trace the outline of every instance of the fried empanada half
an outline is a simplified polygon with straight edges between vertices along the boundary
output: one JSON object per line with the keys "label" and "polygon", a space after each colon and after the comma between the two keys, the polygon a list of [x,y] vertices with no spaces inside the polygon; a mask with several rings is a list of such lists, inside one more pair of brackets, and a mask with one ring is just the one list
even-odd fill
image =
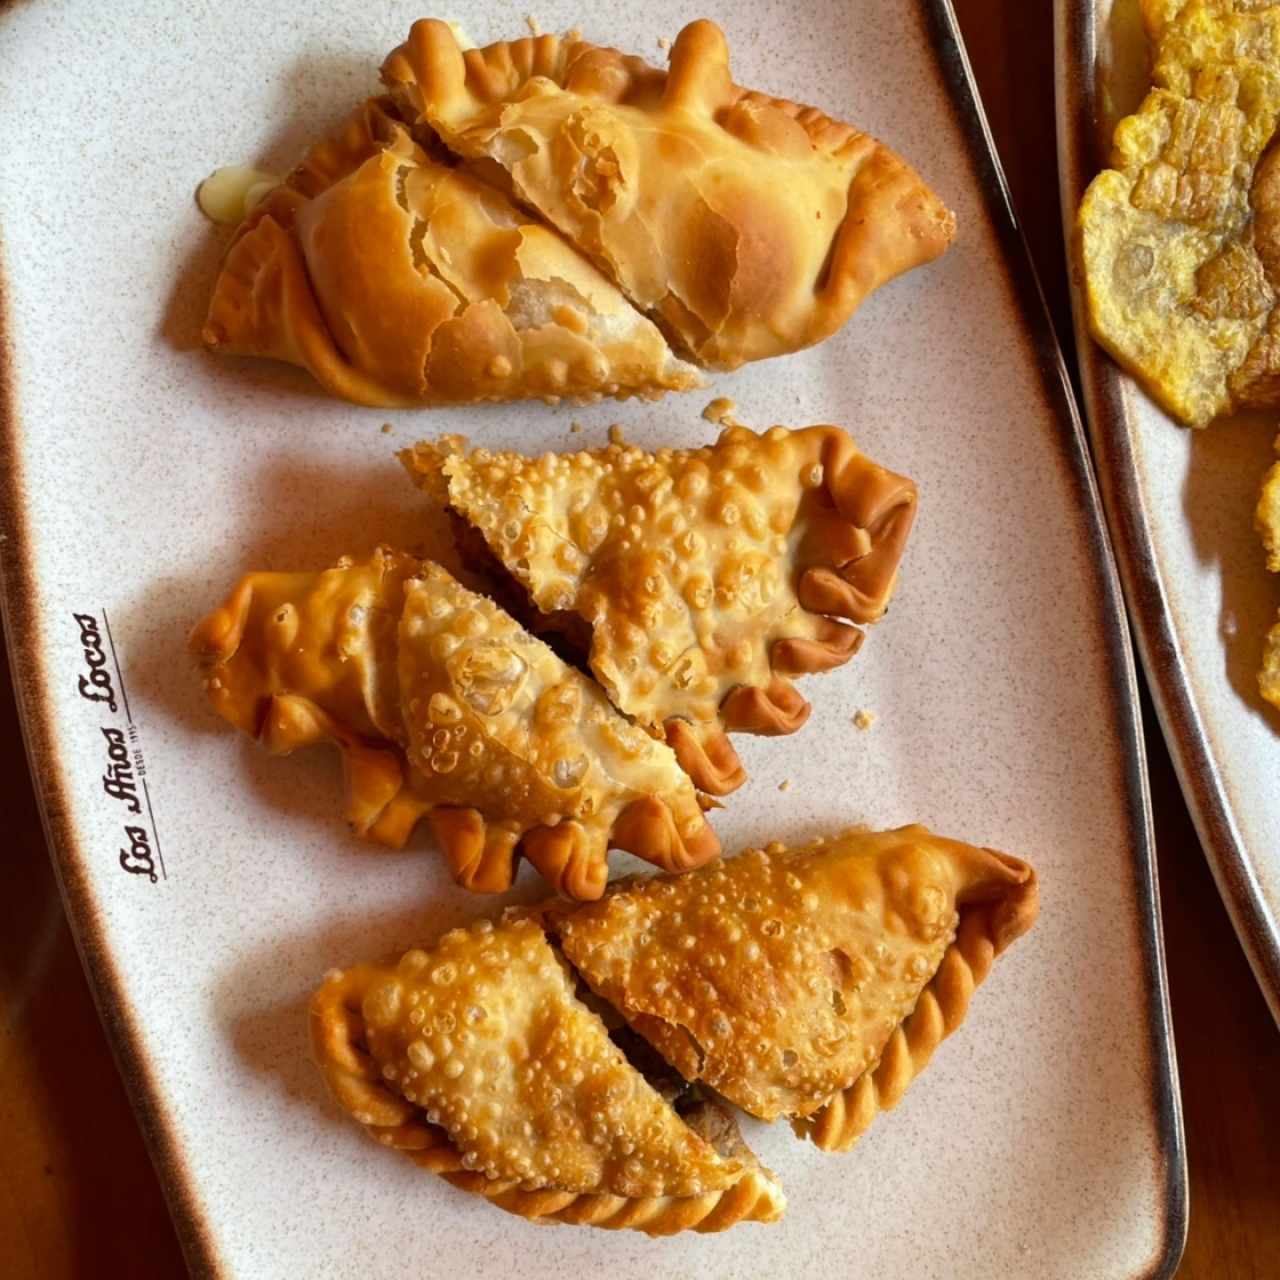
{"label": "fried empanada half", "polygon": [[556,234],[519,212],[503,194],[469,173],[431,159],[375,99],[363,104],[334,136],[317,145],[284,183],[257,205],[236,234],[217,280],[203,332],[212,350],[276,358],[305,367],[333,395],[364,404],[391,407],[506,400],[645,396],[701,385],[697,371],[673,356],[664,338],[597,269]]}
{"label": "fried empanada half", "polygon": [[1115,131],[1111,167],[1097,176],[1084,195],[1077,220],[1078,247],[1084,272],[1088,322],[1093,336],[1171,414],[1190,426],[1203,426],[1222,413],[1245,407],[1280,406],[1280,153],[1270,146],[1280,114],[1280,5],[1247,12],[1245,5],[1163,6],[1153,64],[1153,89],[1136,113],[1121,121]]}
{"label": "fried empanada half", "polygon": [[954,217],[907,163],[876,140],[811,108],[742,89],[731,83],[724,35],[706,19],[686,26],[673,44],[669,72],[585,41],[548,35],[463,51],[446,23],[423,19],[383,65],[383,79],[403,117],[421,137],[438,137],[452,152],[504,174],[515,197],[560,230],[698,363],[721,370],[803,348],[835,333],[872,289],[944,252],[954,233]]}
{"label": "fried empanada half", "polygon": [[573,981],[535,918],[512,916],[496,925],[486,921],[446,934],[433,948],[409,951],[394,965],[367,964],[329,975],[310,1003],[313,1052],[337,1101],[380,1143],[403,1151],[419,1165],[510,1212],[534,1220],[641,1230],[652,1235],[720,1231],[742,1221],[774,1222],[786,1206],[779,1184],[731,1134],[723,1156],[667,1104],[615,1045],[600,1018],[575,997]]}
{"label": "fried empanada half", "polygon": [[250,573],[192,635],[210,701],[219,713],[277,754],[324,740],[340,746],[346,768],[348,820],[358,833],[398,849],[425,815],[459,884],[482,892],[509,888],[521,853],[559,891],[573,898],[598,898],[608,877],[607,848],[621,847],[668,870],[685,870],[719,854],[719,845],[673,752],[619,715],[595,684],[567,665],[490,601],[465,589],[438,565],[381,548],[365,561],[344,560],[324,573]]}
{"label": "fried empanada half", "polygon": [[732,426],[709,448],[649,452],[619,444],[579,453],[531,458],[510,452],[464,451],[456,437],[418,445],[400,456],[426,492],[482,534],[491,553],[549,619],[579,618],[590,628],[589,666],[616,706],[650,731],[667,738],[699,789],[720,796],[740,786],[746,775],[725,731],[786,734],[802,726],[811,709],[789,677],[836,668],[855,654],[864,636],[858,625],[877,621],[886,611],[917,505],[914,483],[874,463],[836,426],[774,428],[762,434]]}
{"label": "fried empanada half", "polygon": [[[947,1031],[964,1017],[964,1002],[954,997],[956,954],[973,964],[970,936],[975,930],[998,950],[1031,927],[1037,911],[1036,879],[1030,866],[1007,855],[946,839],[914,826],[881,833],[856,831],[791,850],[776,843],[682,878],[622,882],[599,902],[566,912],[554,922],[564,954],[595,992],[612,1005],[688,1080],[702,1082],[761,1120],[788,1117],[821,1126],[823,1115],[897,1050],[898,1036],[921,1038],[915,1022],[930,1003],[941,1001]],[[922,1069],[928,1053],[921,1052],[914,1069]]]}
{"label": "fried empanada half", "polygon": [[[1256,515],[1256,523],[1267,553],[1267,566],[1274,573],[1280,573],[1280,461],[1272,466],[1265,479]],[[1259,686],[1263,697],[1280,708],[1280,621],[1276,622],[1266,638],[1259,680]],[[1280,452],[1280,437],[1275,444]]]}

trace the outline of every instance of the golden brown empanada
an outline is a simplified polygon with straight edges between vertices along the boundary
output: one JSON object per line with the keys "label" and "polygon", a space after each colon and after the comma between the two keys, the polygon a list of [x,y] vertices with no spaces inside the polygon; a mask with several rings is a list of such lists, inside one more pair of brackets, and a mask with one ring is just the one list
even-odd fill
{"label": "golden brown empanada", "polygon": [[833,334],[873,288],[943,253],[954,233],[954,217],[906,163],[876,140],[809,107],[744,90],[731,83],[724,35],[705,19],[687,25],[673,44],[669,72],[584,41],[547,35],[463,51],[446,23],[424,19],[383,65],[383,78],[402,116],[422,138],[437,136],[451,151],[506,177],[514,196],[568,236],[698,363],[724,369],[809,346]]}
{"label": "golden brown empanada", "polygon": [[329,976],[310,1004],[313,1050],[336,1099],[377,1139],[459,1186],[525,1218],[670,1234],[683,1230],[718,1231],[742,1221],[775,1221],[786,1206],[779,1184],[737,1140],[723,1156],[668,1105],[614,1044],[600,1018],[575,997],[573,981],[535,919],[517,917],[454,930],[429,950],[409,950],[396,965],[365,965]]}
{"label": "golden brown empanada", "polygon": [[590,667],[618,708],[669,742],[700,790],[721,796],[741,785],[746,775],[725,730],[784,735],[802,726],[811,708],[788,677],[835,668],[855,654],[864,635],[855,625],[879,620],[887,606],[916,507],[915,485],[866,458],[839,427],[823,426],[794,430],[777,427],[759,435],[739,426],[728,429],[710,448],[648,452],[624,445],[535,459],[508,452],[463,452],[457,437],[419,445],[400,456],[422,487],[481,533],[492,554],[555,625],[568,617],[586,621]]}
{"label": "golden brown empanada", "polygon": [[348,817],[356,832],[394,847],[401,847],[419,818],[426,816],[458,882],[478,891],[507,889],[521,853],[560,891],[574,898],[599,897],[608,875],[607,848],[622,847],[669,870],[687,869],[717,855],[720,848],[672,751],[620,717],[593,683],[565,664],[489,600],[466,590],[438,565],[381,548],[365,561],[344,560],[324,573],[250,573],[192,635],[211,703],[224,717],[278,754],[325,739],[341,747],[347,773]]}
{"label": "golden brown empanada", "polygon": [[[553,903],[454,931],[429,952],[411,950],[395,966],[369,966],[330,975],[311,1003],[315,1054],[338,1101],[377,1138],[457,1183],[525,1216],[665,1232],[682,1229],[717,1230],[743,1219],[771,1220],[782,1211],[781,1192],[723,1114],[698,1127],[716,1150],[687,1133],[661,1098],[683,1115],[688,1094],[658,1074],[668,1063],[697,1091],[708,1085],[761,1119],[791,1116],[795,1130],[826,1149],[847,1148],[880,1109],[894,1105],[940,1041],[963,1020],[970,995],[998,953],[1033,924],[1037,907],[1036,875],[1019,859],[942,838],[918,826],[882,833],[854,831],[790,851],[776,844],[682,876],[619,882],[600,903]],[[575,970],[599,1006],[599,1015],[574,991]],[[628,1025],[605,1031],[615,1013]]]}
{"label": "golden brown empanada", "polygon": [[271,357],[306,367],[330,393],[364,404],[390,407],[509,399],[654,395],[701,384],[697,371],[673,356],[662,336],[599,271],[555,233],[520,213],[504,195],[466,171],[443,164],[414,143],[389,113],[389,101],[376,99],[364,103],[335,135],[317,145],[285,182],[254,208],[236,233],[217,280],[204,330],[205,343],[214,350]]}
{"label": "golden brown empanada", "polygon": [[[688,1080],[703,1082],[748,1112],[767,1121],[783,1116],[806,1121],[803,1130],[822,1134],[823,1114],[870,1074],[927,999],[922,993],[945,972],[944,983],[928,997],[947,1001],[943,1019],[948,1032],[963,1018],[965,1006],[950,979],[954,955],[975,927],[997,952],[1031,926],[1037,910],[1036,880],[1030,866],[1007,855],[946,839],[917,826],[881,833],[856,831],[791,850],[777,843],[683,878],[624,882],[601,901],[565,914],[554,923],[565,955],[594,991],[612,1005]],[[981,911],[980,926],[965,926],[970,911]]]}

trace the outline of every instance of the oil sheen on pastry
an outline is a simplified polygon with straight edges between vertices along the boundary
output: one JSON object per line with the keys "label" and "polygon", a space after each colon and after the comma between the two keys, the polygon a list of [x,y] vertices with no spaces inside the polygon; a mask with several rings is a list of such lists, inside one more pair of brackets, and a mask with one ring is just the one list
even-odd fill
{"label": "oil sheen on pastry", "polygon": [[1036,875],[1018,859],[909,828],[888,832],[853,831],[789,851],[777,844],[674,878],[621,881],[598,903],[553,902],[452,931],[433,947],[411,950],[395,963],[331,972],[311,1002],[314,1054],[338,1103],[377,1139],[462,1187],[522,1216],[660,1233],[720,1230],[741,1221],[775,1219],[784,1207],[778,1181],[748,1152],[729,1114],[696,1102],[708,1086],[763,1120],[790,1117],[795,1130],[825,1149],[848,1148],[880,1109],[893,1106],[939,1044],[964,1018],[970,997],[996,955],[1032,925],[1037,909]]}
{"label": "oil sheen on pastry", "polygon": [[1032,868],[1013,857],[940,837],[916,825],[883,833],[856,831],[791,850],[777,843],[704,869],[682,881],[663,877],[622,884],[601,901],[564,914],[556,926],[565,955],[591,987],[690,1081],[702,1082],[761,1120],[789,1117],[826,1147],[851,1145],[848,1102],[892,1061],[896,1084],[890,1102],[880,1090],[878,1106],[892,1105],[938,1041],[962,1020],[969,993],[994,954],[1031,926],[1038,907]]}
{"label": "oil sheen on pastry", "polygon": [[419,138],[438,138],[452,151],[505,178],[517,200],[537,212],[591,258],[697,363],[721,370],[806,347],[835,333],[872,289],[944,252],[954,233],[954,217],[907,163],[870,136],[808,107],[739,88],[730,79],[727,45],[718,26],[702,19],[683,28],[672,48],[669,71],[586,41],[547,34],[463,51],[446,23],[423,19],[383,65],[383,81]]}
{"label": "oil sheen on pastry", "polygon": [[408,951],[395,965],[366,964],[330,974],[311,1002],[313,1052],[337,1100],[375,1139],[410,1156],[416,1163],[506,1210],[530,1219],[672,1234],[682,1230],[719,1231],[742,1221],[770,1222],[780,1217],[786,1204],[775,1176],[759,1165],[732,1128],[723,1154],[655,1090],[615,1044],[600,1017],[576,997],[574,978],[556,954],[537,919],[513,916],[495,925],[488,921],[452,931],[429,949]]}
{"label": "oil sheen on pastry", "polygon": [[746,776],[725,731],[786,735],[801,726],[811,710],[790,677],[838,667],[856,652],[864,636],[859,626],[884,615],[916,508],[915,485],[866,458],[839,427],[821,426],[797,430],[775,427],[761,434],[732,426],[709,448],[648,452],[626,445],[538,458],[481,449],[467,454],[456,437],[406,450],[401,459],[425,490],[481,534],[489,551],[555,625],[574,620],[591,669],[617,707],[655,734],[666,737],[701,791],[722,795],[740,785]]}
{"label": "oil sheen on pastry", "polygon": [[1280,6],[1197,2],[1147,4],[1148,25],[1155,33],[1152,89],[1137,112],[1121,121],[1115,130],[1111,167],[1094,178],[1081,203],[1077,225],[1090,328],[1095,337],[1175,418],[1197,427],[1234,408],[1280,406],[1280,154],[1272,145],[1280,109]]}
{"label": "oil sheen on pastry", "polygon": [[719,846],[672,751],[618,715],[595,684],[564,663],[489,600],[464,588],[438,565],[381,548],[365,561],[344,560],[322,573],[249,573],[192,635],[192,646],[203,666],[208,697],[219,714],[278,754],[324,740],[341,747],[347,778],[347,816],[356,832],[393,847],[401,847],[419,819],[426,817],[458,881],[470,889],[498,892],[510,886],[519,854],[527,858],[556,889],[574,898],[598,897],[608,876],[607,849],[620,846],[669,870],[687,869],[717,855]]}
{"label": "oil sheen on pastry", "polygon": [[447,166],[413,143],[381,99],[366,101],[334,136],[318,144],[283,184],[257,202],[239,227],[217,279],[204,330],[205,343],[218,352],[267,356],[303,366],[331,393],[366,405],[393,407],[515,399],[649,395],[700,384],[696,371],[672,355],[663,337],[600,272],[556,234],[518,211],[502,193],[459,168]]}

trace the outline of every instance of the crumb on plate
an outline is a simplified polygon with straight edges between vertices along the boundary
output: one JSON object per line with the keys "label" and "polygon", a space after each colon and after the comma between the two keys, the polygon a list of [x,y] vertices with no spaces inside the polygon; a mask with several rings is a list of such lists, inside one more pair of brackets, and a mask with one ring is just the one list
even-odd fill
{"label": "crumb on plate", "polygon": [[870,729],[874,723],[877,717],[876,713],[869,709],[864,708],[858,710],[853,717],[853,723],[860,730],[866,731]]}
{"label": "crumb on plate", "polygon": [[736,404],[732,399],[725,397],[717,397],[708,403],[704,408],[701,415],[704,420],[719,425],[737,425],[732,416],[736,409]]}

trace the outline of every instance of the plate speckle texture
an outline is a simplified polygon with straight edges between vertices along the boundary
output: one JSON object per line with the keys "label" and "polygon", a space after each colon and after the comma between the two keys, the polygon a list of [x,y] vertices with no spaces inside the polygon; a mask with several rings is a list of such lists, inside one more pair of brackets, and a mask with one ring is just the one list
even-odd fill
{"label": "plate speckle texture", "polygon": [[[420,13],[403,6],[347,0],[266,10],[222,4],[20,4],[0,22],[0,58],[21,72],[0,82],[0,211],[15,428],[8,603],[36,753],[73,910],[199,1265],[243,1276],[564,1275],[605,1267],[613,1277],[809,1276],[829,1273],[872,1276],[1139,1276],[1176,1255],[1181,1209],[1179,1146],[1147,889],[1147,846],[1126,655],[1068,429],[1017,293],[921,8],[896,1],[710,8],[728,32],[739,82],[820,103],[901,149],[957,211],[961,236],[947,257],[876,294],[843,334],[814,351],[719,379],[709,393],[652,406],[512,407],[389,416],[323,399],[301,373],[249,361],[216,362],[194,348],[224,235],[201,221],[191,194],[207,171],[233,161],[279,167],[376,84],[376,65]],[[373,1144],[335,1112],[305,1054],[304,1000],[326,967],[392,951],[495,907],[450,886],[424,834],[402,855],[363,847],[343,832],[337,762],[324,753],[272,761],[208,713],[183,646],[187,629],[247,567],[308,568],[379,541],[427,544],[431,531],[390,450],[421,436],[455,430],[496,445],[562,449],[602,443],[613,420],[639,445],[696,444],[713,434],[698,412],[712,395],[731,396],[749,423],[839,421],[875,459],[920,481],[922,508],[892,611],[848,668],[803,683],[816,712],[797,738],[738,740],[752,780],[716,819],[725,845],[803,837],[859,820],[886,826],[913,820],[1030,858],[1043,878],[1042,920],[1001,962],[922,1081],[848,1156],[826,1156],[777,1127],[749,1126],[749,1140],[783,1179],[792,1205],[782,1225],[672,1240],[527,1226],[457,1192]],[[688,14],[671,5],[545,5],[536,12],[545,30],[584,22],[586,35],[657,57]],[[143,753],[152,814],[133,820],[102,788],[107,727]],[[92,615],[131,700],[114,712],[77,692],[88,658],[77,614]],[[520,16],[494,5],[453,12],[480,41],[524,33]],[[148,831],[158,879],[125,872],[131,823]],[[851,724],[863,706],[879,713],[869,733]],[[528,872],[516,896],[538,896]]]}
{"label": "plate speckle texture", "polygon": [[[1280,580],[1269,574],[1252,518],[1278,429],[1275,414],[1241,414],[1196,432],[1178,426],[1086,335],[1082,297],[1075,296],[1080,361],[1098,464],[1135,626],[1167,741],[1211,868],[1273,1015],[1280,1021],[1280,768],[1280,712],[1261,697],[1257,681],[1265,637],[1280,607]],[[1107,151],[1111,121],[1135,108],[1145,86],[1146,43],[1135,0],[1058,1],[1059,129],[1064,215],[1070,225],[1080,198]]]}

